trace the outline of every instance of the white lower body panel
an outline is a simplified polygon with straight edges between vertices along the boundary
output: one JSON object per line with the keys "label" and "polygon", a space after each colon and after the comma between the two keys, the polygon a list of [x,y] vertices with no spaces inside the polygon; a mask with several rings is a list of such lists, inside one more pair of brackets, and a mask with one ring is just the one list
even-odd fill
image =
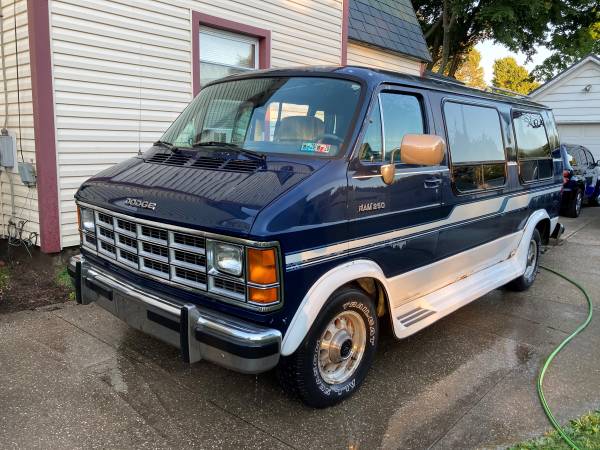
{"label": "white lower body panel", "polygon": [[528,246],[532,231],[527,230],[507,236],[418,270],[403,275],[393,280],[394,291],[404,291],[404,293],[417,293],[419,286],[431,289],[433,279],[438,288],[425,294],[414,296],[407,301],[397,301],[404,296],[390,296],[390,310],[396,338],[406,338],[474,300],[522,275],[525,269]]}

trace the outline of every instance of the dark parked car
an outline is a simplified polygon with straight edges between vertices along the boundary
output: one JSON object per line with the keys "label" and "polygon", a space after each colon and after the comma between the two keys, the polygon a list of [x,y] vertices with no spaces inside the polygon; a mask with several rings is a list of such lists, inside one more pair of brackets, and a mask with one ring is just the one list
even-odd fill
{"label": "dark parked car", "polygon": [[570,217],[578,217],[585,199],[589,205],[594,206],[598,206],[600,202],[600,166],[588,149],[580,145],[566,144],[560,145],[560,157],[563,161],[564,171],[564,186],[561,207],[561,214]]}

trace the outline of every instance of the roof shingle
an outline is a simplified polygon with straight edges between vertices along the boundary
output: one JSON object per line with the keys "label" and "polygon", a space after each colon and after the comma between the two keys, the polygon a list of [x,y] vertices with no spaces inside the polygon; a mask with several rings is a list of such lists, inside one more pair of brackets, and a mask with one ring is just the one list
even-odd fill
{"label": "roof shingle", "polygon": [[349,17],[348,38],[370,45],[397,52],[425,61],[432,61],[421,29],[411,4],[410,0],[349,0]]}

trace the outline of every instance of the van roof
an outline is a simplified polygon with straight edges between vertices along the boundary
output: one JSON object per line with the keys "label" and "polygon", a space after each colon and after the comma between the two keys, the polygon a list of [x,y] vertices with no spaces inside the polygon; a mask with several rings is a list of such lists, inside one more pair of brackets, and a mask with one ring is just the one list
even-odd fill
{"label": "van roof", "polygon": [[548,107],[523,97],[516,97],[484,91],[440,78],[424,77],[359,66],[304,66],[287,68],[259,70],[231,76],[226,79],[250,78],[258,76],[294,76],[328,74],[348,75],[365,81],[370,84],[391,83],[396,83],[411,87],[440,91],[455,94],[487,99],[501,102],[520,105],[542,109],[549,109]]}

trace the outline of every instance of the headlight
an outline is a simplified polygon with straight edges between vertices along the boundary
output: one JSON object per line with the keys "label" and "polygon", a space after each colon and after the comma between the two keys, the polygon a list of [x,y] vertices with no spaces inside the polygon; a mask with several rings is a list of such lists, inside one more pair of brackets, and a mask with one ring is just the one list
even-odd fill
{"label": "headlight", "polygon": [[81,230],[88,232],[94,232],[95,228],[94,211],[90,209],[86,208],[81,208],[80,210]]}
{"label": "headlight", "polygon": [[243,270],[243,247],[231,244],[212,241],[211,243],[212,262],[213,268],[222,273],[231,275],[237,277],[241,277]]}

